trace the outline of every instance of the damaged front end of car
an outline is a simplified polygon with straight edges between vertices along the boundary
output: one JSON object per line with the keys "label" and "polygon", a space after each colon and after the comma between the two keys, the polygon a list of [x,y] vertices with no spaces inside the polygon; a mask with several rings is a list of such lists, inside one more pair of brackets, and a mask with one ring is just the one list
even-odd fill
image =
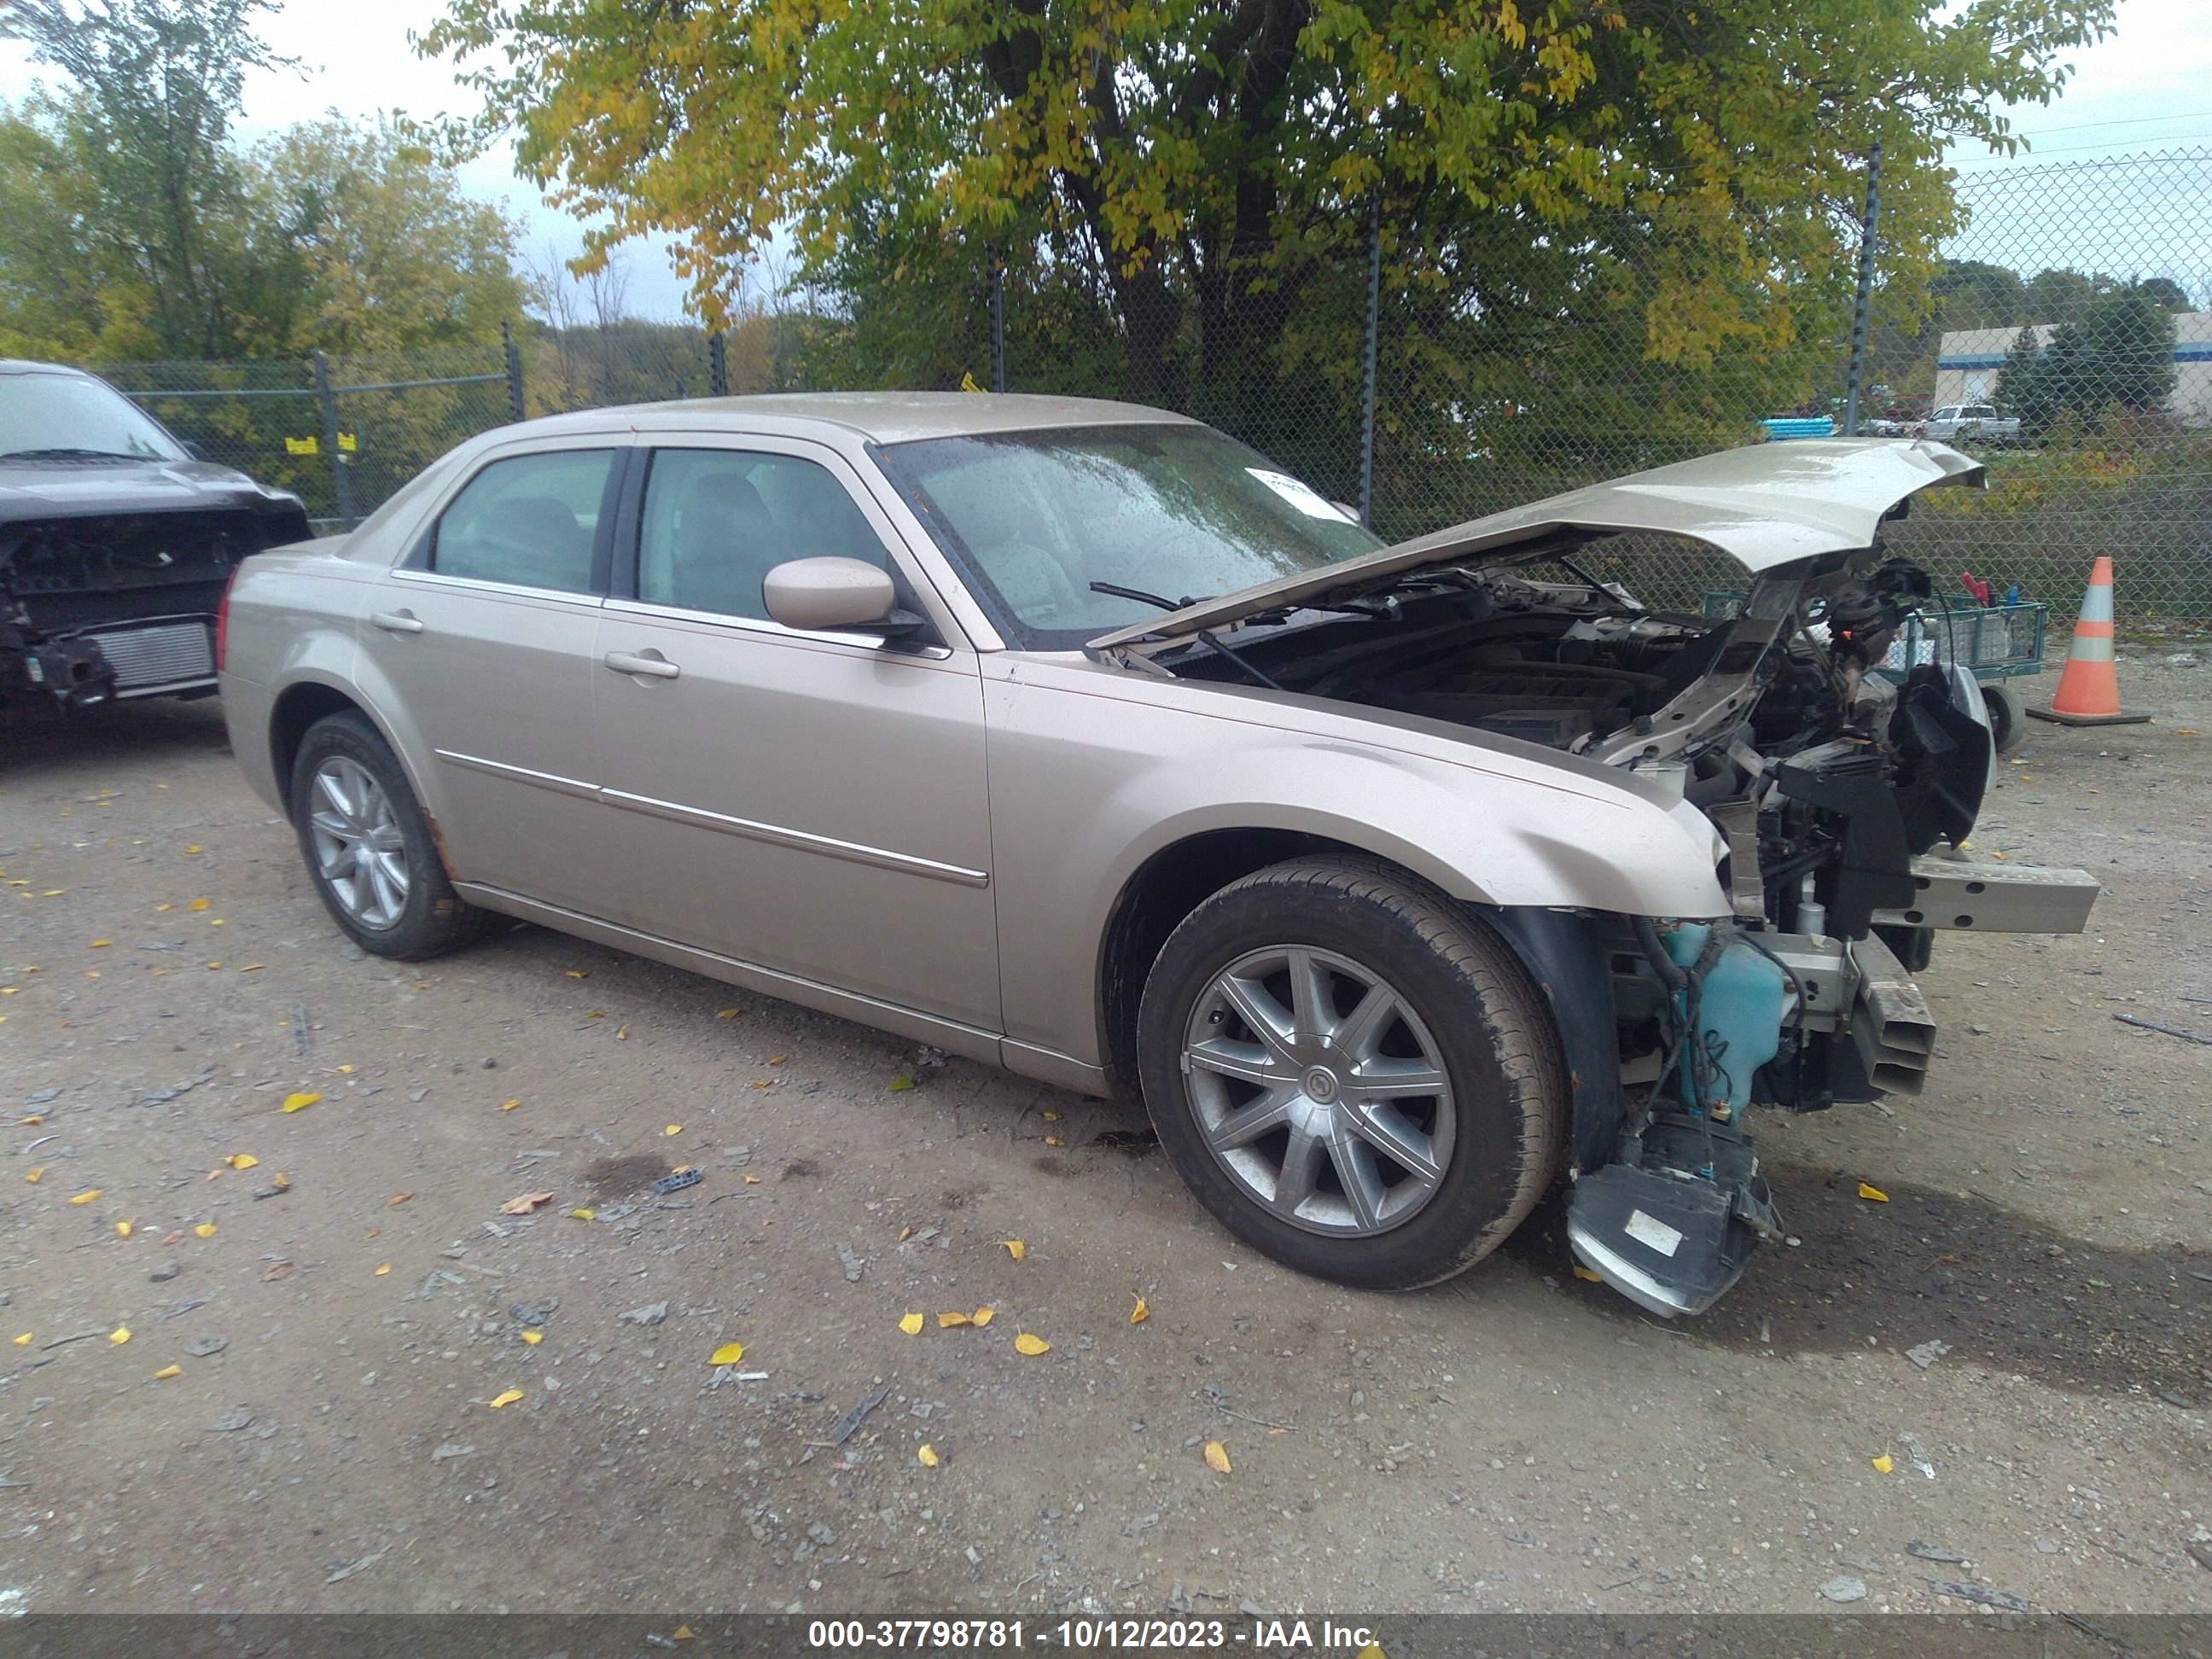
{"label": "damaged front end of car", "polygon": [[[1273,688],[1541,749],[1630,775],[1640,792],[1692,806],[1711,826],[1723,915],[1504,907],[1492,916],[1551,1000],[1572,1084],[1567,1229],[1573,1251],[1588,1270],[1644,1308],[1665,1316],[1700,1312],[1736,1281],[1755,1245],[1783,1231],[1745,1125],[1755,1105],[1808,1111],[1919,1091],[1934,1054],[1936,1023],[1912,976],[1928,965],[1936,931],[2075,933],[2085,926],[2098,886],[2085,872],[1973,861],[1964,849],[1993,773],[1992,732],[1976,680],[1937,647],[1916,662],[1893,650],[1933,586],[1925,571],[1884,552],[1880,529],[1925,487],[1982,483],[1978,465],[1938,443],[1850,440],[1753,447],[1599,485],[1185,611],[1093,643],[1183,678],[1262,674]],[[1657,538],[1719,550],[1740,567],[1741,602],[1723,616],[1661,611],[1589,571],[1612,555],[1631,560]]]}

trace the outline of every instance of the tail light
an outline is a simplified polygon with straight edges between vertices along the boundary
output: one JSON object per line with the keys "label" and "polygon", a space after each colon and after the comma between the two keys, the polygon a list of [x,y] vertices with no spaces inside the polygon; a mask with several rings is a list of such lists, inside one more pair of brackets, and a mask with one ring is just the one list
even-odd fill
{"label": "tail light", "polygon": [[216,613],[214,639],[214,665],[218,675],[223,672],[225,665],[228,611],[232,592],[234,588],[242,565],[234,565],[227,581]]}

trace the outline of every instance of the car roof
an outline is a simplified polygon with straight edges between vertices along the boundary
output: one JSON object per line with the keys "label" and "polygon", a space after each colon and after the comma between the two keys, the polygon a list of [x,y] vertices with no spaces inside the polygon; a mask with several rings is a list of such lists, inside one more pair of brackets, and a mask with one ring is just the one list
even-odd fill
{"label": "car roof", "polygon": [[72,366],[26,360],[0,359],[0,374],[16,375],[40,374],[85,379],[96,378]]}
{"label": "car roof", "polygon": [[767,394],[678,400],[607,408],[551,416],[501,429],[501,439],[598,432],[623,425],[643,430],[690,430],[726,425],[731,429],[798,431],[831,426],[878,444],[1013,431],[1126,424],[1200,424],[1184,416],[1139,404],[1091,398],[1034,394],[901,392]]}

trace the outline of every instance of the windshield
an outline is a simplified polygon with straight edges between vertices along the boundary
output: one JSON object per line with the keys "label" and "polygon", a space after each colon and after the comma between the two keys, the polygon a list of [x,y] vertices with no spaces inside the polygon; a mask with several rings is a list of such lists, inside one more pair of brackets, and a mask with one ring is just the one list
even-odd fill
{"label": "windshield", "polygon": [[1008,638],[1030,649],[1073,649],[1097,635],[1160,613],[1158,606],[1092,590],[1095,582],[1139,590],[1172,602],[1220,595],[1368,553],[1382,543],[1316,492],[1237,442],[1205,426],[1165,423],[1027,431],[913,441],[879,449],[878,460]]}
{"label": "windshield", "polygon": [[103,381],[74,374],[35,373],[0,376],[0,458],[93,455],[165,460],[185,459],[185,453],[157,423]]}

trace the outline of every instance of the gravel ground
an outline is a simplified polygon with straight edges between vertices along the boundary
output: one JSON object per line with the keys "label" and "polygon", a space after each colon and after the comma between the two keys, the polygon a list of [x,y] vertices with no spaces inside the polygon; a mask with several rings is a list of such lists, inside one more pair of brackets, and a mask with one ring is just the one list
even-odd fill
{"label": "gravel ground", "polygon": [[[13,1610],[1810,1610],[1864,1586],[1858,1609],[1968,1609],[1938,1582],[2085,1612],[2212,1610],[2212,1048],[2114,1022],[2115,1011],[2212,1033],[2212,667],[2166,662],[2172,645],[2124,662],[2123,684],[2156,725],[2098,732],[2037,726],[1984,819],[1977,849],[2090,868],[2109,884],[2089,934],[2051,939],[1945,935],[1925,983],[1943,1026],[1940,1065],[1924,1097],[1765,1123],[1761,1142],[1796,1249],[1767,1249],[1713,1314],[1670,1328],[1571,1274],[1552,1208],[1472,1275],[1410,1297],[1361,1297],[1292,1276],[1235,1245],[1198,1212],[1128,1115],[655,965],[526,927],[419,969],[368,958],[340,940],[309,890],[292,840],[237,779],[211,704],[129,708],[81,732],[0,729],[0,1605]],[[661,1198],[642,1183],[681,1164],[702,1179]],[[939,1328],[938,1315],[988,1308],[988,1328]]]}

